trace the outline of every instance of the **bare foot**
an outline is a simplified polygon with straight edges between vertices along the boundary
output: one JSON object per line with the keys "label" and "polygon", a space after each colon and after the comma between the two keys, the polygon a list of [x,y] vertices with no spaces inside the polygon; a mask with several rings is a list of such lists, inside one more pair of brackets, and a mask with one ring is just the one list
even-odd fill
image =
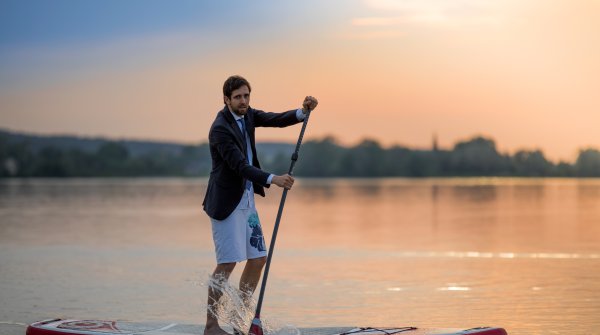
{"label": "bare foot", "polygon": [[223,330],[220,326],[216,325],[214,326],[206,327],[204,331],[204,335],[232,335],[227,332]]}

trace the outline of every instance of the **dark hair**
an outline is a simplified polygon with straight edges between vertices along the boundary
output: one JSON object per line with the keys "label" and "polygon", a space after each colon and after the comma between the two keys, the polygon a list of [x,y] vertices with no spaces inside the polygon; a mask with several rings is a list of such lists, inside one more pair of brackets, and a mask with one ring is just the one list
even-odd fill
{"label": "dark hair", "polygon": [[251,87],[248,81],[244,78],[238,75],[233,75],[228,78],[224,83],[223,88],[223,95],[231,99],[231,95],[233,91],[238,89],[244,86],[248,87],[249,91],[251,91]]}

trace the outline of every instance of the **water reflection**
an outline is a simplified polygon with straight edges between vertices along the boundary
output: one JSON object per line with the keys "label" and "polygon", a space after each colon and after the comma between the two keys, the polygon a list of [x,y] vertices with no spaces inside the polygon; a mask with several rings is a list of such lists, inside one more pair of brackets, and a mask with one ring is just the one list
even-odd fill
{"label": "water reflection", "polygon": [[450,286],[437,288],[438,291],[469,291],[472,289],[469,287],[453,286],[451,285],[453,284],[449,284]]}
{"label": "water reflection", "polygon": [[452,193],[452,197],[456,199],[461,202],[492,202],[496,200],[497,194],[497,186],[491,185],[476,185],[472,186],[452,186],[451,189]]}
{"label": "water reflection", "polygon": [[438,205],[439,200],[440,186],[438,185],[432,185],[431,188],[431,221],[432,228],[434,231],[438,229],[438,220],[439,222],[438,215],[438,210],[439,212]]}
{"label": "water reflection", "polygon": [[[600,325],[600,200],[599,180],[470,178],[466,179],[396,179],[360,180],[300,178],[287,199],[263,313],[300,326],[353,325],[399,325],[410,324],[447,327],[458,326],[500,325],[508,328],[510,333],[534,334],[550,328],[563,333],[593,333]],[[79,180],[44,180],[0,181],[0,301],[0,313],[5,319],[31,321],[63,314],[76,317],[95,317],[203,322],[205,290],[188,283],[193,280],[203,280],[215,264],[209,222],[201,207],[207,179],[83,179]],[[271,233],[281,194],[280,189],[270,188],[267,196],[256,201],[267,238]]]}
{"label": "water reflection", "polygon": [[582,206],[600,206],[600,185],[593,183],[589,182],[587,183],[583,182],[579,182],[577,188],[577,193],[578,203]]}

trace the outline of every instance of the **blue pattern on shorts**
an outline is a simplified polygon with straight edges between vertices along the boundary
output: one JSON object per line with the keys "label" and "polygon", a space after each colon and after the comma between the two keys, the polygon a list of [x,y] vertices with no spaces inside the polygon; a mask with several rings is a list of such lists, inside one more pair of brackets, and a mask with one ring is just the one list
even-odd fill
{"label": "blue pattern on shorts", "polygon": [[258,249],[258,251],[264,251],[266,250],[264,242],[263,233],[260,224],[259,218],[257,213],[254,213],[249,216],[248,220],[248,224],[251,229],[252,227],[252,233],[250,239],[250,245]]}

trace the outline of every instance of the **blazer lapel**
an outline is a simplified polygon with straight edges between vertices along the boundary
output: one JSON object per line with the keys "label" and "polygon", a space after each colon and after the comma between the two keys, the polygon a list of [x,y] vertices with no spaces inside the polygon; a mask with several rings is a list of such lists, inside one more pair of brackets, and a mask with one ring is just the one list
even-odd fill
{"label": "blazer lapel", "polygon": [[230,128],[230,131],[234,134],[237,141],[244,154],[246,157],[245,141],[242,136],[243,136],[239,127],[235,119],[227,107],[226,105],[225,107],[222,111],[225,118]]}

